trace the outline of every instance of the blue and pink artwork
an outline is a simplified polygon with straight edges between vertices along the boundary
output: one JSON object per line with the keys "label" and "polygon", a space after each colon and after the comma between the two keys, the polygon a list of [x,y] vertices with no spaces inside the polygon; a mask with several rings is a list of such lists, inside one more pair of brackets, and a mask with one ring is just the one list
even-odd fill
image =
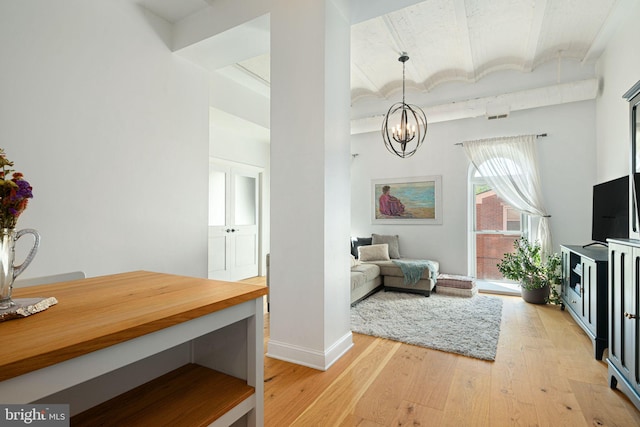
{"label": "blue and pink artwork", "polygon": [[381,180],[374,181],[374,222],[382,222],[377,220],[428,220],[433,221],[438,220],[439,188],[440,181],[438,176],[437,178],[420,180],[409,178],[403,181],[397,179],[385,181]]}

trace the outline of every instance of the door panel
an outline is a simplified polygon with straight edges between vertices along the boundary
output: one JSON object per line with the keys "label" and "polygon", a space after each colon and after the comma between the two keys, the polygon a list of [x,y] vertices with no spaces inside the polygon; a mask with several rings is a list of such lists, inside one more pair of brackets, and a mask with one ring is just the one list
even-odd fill
{"label": "door panel", "polygon": [[240,234],[236,234],[235,238],[236,246],[236,254],[235,264],[237,268],[244,268],[255,265],[257,261],[255,256],[254,256],[257,251],[257,244],[255,234],[250,234],[244,235]]}
{"label": "door panel", "polygon": [[218,271],[225,270],[226,262],[226,236],[217,236],[210,233],[209,240],[209,271]]}

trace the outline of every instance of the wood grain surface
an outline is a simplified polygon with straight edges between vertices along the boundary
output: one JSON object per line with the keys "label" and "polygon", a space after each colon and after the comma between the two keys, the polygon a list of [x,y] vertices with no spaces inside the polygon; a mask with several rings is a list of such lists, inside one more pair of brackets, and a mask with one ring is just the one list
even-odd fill
{"label": "wood grain surface", "polygon": [[4,380],[135,338],[266,295],[268,289],[264,286],[227,282],[144,271],[132,272],[16,289],[13,298],[38,297],[56,297],[59,303],[44,311],[28,317],[0,323],[0,335],[6,344],[0,347],[0,380]]}
{"label": "wood grain surface", "polygon": [[[519,297],[504,297],[500,342],[495,362],[491,362],[354,333],[354,347],[325,372],[265,357],[265,426],[357,426],[362,427],[385,426],[476,426],[480,427],[509,426],[640,426],[640,413],[623,393],[609,388],[606,362],[594,359],[591,341],[566,311],[561,311],[558,306],[528,304]],[[265,318],[265,346],[269,339],[269,314]]]}
{"label": "wood grain surface", "polygon": [[78,427],[114,426],[141,427],[151,426],[194,427],[207,426],[253,394],[255,389],[247,385],[245,381],[195,364],[188,364],[154,380],[77,415],[71,418],[71,425]]}

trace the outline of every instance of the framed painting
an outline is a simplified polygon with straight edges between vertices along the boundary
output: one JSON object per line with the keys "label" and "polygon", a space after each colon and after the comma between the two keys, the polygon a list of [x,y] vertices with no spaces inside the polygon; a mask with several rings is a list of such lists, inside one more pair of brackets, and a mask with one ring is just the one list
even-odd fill
{"label": "framed painting", "polygon": [[377,224],[442,224],[441,175],[431,176],[408,178],[380,179],[372,180],[372,223]]}

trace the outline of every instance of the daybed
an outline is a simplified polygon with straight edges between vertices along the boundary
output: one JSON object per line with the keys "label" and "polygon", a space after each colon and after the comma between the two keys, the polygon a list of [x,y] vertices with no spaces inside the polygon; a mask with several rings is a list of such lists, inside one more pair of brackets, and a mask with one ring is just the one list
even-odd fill
{"label": "daybed", "polygon": [[382,278],[380,275],[380,267],[374,264],[358,262],[352,257],[351,278],[351,304],[354,304],[379,290],[382,285]]}
{"label": "daybed", "polygon": [[[417,261],[400,257],[398,236],[389,236],[373,234],[371,238],[359,238],[352,240],[351,294],[351,305],[375,292],[382,286],[386,290],[418,293],[429,296],[435,285],[439,271],[439,265],[437,261],[428,261],[430,267],[424,269],[417,283],[405,283],[405,276],[401,268],[393,261]],[[357,260],[354,254],[358,255]]]}

